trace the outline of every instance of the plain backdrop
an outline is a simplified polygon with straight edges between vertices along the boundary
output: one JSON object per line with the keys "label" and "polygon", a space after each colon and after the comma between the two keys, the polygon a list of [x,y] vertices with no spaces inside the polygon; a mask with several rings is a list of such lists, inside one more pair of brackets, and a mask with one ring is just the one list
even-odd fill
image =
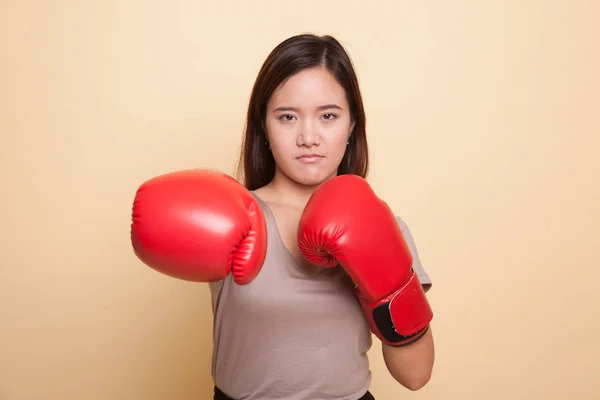
{"label": "plain backdrop", "polygon": [[431,382],[417,393],[403,389],[386,372],[377,340],[372,350],[373,392],[378,399],[495,399],[592,400],[600,398],[600,310],[600,125],[600,4],[593,1],[313,1],[291,2],[267,1],[208,2],[195,0],[7,1],[0,2],[0,189],[0,400],[186,400],[211,398],[210,366],[212,326],[208,286],[170,279],[147,268],[135,258],[128,240],[131,206],[136,187],[151,176],[186,168],[212,168],[234,172],[249,94],[260,65],[273,47],[289,36],[304,32],[334,35],[346,46],[354,61],[362,87],[367,114],[372,167],[369,179],[376,191],[410,225],[424,265],[435,283],[428,295],[435,311],[436,364]]}

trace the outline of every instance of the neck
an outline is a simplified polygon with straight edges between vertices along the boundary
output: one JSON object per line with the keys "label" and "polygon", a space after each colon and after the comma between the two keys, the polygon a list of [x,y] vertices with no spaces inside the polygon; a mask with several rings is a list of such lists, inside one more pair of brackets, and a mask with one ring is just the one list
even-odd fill
{"label": "neck", "polygon": [[308,186],[300,184],[290,179],[277,171],[274,178],[268,186],[269,186],[274,196],[278,202],[303,209],[311,196],[318,186]]}

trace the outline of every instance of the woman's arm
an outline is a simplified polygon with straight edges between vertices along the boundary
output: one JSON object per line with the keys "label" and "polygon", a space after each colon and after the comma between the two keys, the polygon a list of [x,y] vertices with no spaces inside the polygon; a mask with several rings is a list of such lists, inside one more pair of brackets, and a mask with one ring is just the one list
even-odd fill
{"label": "woman's arm", "polygon": [[405,346],[399,347],[394,347],[382,343],[383,357],[388,370],[395,380],[408,389],[414,391],[418,390],[427,384],[431,376],[435,358],[434,343],[431,327],[430,326],[425,335],[417,341]]}

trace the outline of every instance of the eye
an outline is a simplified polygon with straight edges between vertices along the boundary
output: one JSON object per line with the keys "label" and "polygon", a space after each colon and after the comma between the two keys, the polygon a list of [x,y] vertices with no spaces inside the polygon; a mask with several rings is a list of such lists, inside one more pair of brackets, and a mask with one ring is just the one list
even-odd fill
{"label": "eye", "polygon": [[294,119],[294,116],[290,114],[284,114],[280,116],[279,119],[283,121],[290,121]]}
{"label": "eye", "polygon": [[325,120],[331,120],[337,118],[337,115],[329,113],[326,114],[324,114],[323,117]]}

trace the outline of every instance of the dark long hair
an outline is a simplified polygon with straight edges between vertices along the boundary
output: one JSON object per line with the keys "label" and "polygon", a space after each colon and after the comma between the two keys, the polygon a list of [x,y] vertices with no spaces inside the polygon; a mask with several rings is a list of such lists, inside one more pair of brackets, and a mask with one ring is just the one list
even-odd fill
{"label": "dark long hair", "polygon": [[275,161],[271,152],[266,143],[265,118],[267,105],[273,93],[279,86],[293,75],[305,69],[315,67],[325,67],[345,90],[354,126],[346,152],[338,168],[338,175],[353,174],[366,178],[369,165],[366,132],[366,120],[362,98],[357,78],[351,60],[342,45],[332,35],[318,36],[311,34],[302,34],[288,38],[273,49],[261,67],[252,90],[247,112],[245,128],[237,170],[238,178],[248,190],[255,190],[267,184],[273,179],[275,171]]}

